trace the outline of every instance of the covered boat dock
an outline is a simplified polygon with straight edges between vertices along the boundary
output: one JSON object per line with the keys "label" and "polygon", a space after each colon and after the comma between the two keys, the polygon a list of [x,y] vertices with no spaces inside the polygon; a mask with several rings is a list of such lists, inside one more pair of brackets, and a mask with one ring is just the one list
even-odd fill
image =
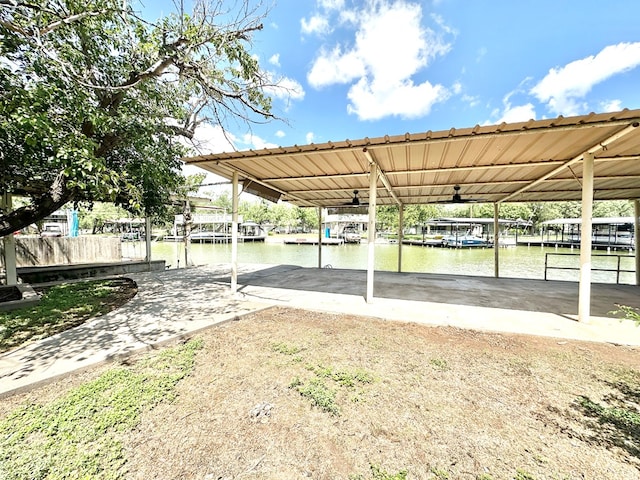
{"label": "covered boat dock", "polygon": [[[513,202],[582,201],[582,229],[586,240],[582,242],[580,280],[578,294],[578,318],[588,322],[591,312],[591,241],[593,200],[630,200],[634,202],[636,251],[640,225],[640,110],[621,111],[502,124],[389,136],[266,149],[207,154],[184,159],[188,163],[229,179],[232,183],[233,215],[237,215],[239,183],[247,190],[274,201],[283,200],[299,206],[317,208],[319,231],[321,236],[322,208],[352,203],[354,190],[358,190],[369,206],[369,231],[375,231],[377,205],[397,205],[399,209],[399,236],[402,236],[404,205],[462,201],[470,196],[494,204],[494,219],[497,225],[501,203]],[[374,235],[368,241],[368,261],[365,300],[370,303],[374,297]],[[232,248],[231,289],[237,291],[237,249]],[[495,249],[495,278],[499,277],[499,249]],[[636,256],[636,283],[640,286],[640,257]],[[398,271],[401,270],[402,242],[400,237]],[[318,248],[318,266],[322,266],[322,249]]]}
{"label": "covered boat dock", "polygon": [[[620,250],[634,250],[636,243],[633,217],[602,217],[592,219],[592,230],[591,241],[593,249]],[[564,218],[542,222],[542,229],[539,242],[528,241],[529,244],[550,245],[556,245],[560,247],[573,247],[580,246],[582,218]]]}

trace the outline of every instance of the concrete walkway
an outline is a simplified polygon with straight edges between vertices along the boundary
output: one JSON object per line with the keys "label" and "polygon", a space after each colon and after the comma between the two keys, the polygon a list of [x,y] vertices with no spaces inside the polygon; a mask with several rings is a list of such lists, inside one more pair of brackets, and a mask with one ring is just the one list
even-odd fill
{"label": "concrete walkway", "polygon": [[245,314],[269,307],[269,304],[234,297],[230,294],[229,285],[210,280],[210,272],[199,268],[194,269],[168,270],[161,272],[126,275],[138,283],[138,293],[126,306],[71,329],[4,354],[0,356],[0,397],[9,393],[14,393],[76,370],[81,369],[170,341],[190,336],[199,330],[239,318]]}
{"label": "concrete walkway", "polygon": [[385,319],[490,331],[548,336],[566,340],[594,341],[640,346],[640,329],[633,322],[604,317],[618,304],[640,307],[640,286],[592,285],[592,319],[588,325],[575,322],[577,307],[577,285],[570,282],[548,282],[531,280],[375,272],[374,303],[365,303],[366,272],[357,270],[317,269],[285,265],[241,265],[239,271],[239,290],[237,295],[230,295],[228,264],[203,267],[128,275],[138,283],[139,293],[122,308],[77,327],[0,356],[0,397],[33,387],[62,375],[169,341],[190,336],[199,330],[239,318],[246,314],[276,305],[320,311],[371,316]]}

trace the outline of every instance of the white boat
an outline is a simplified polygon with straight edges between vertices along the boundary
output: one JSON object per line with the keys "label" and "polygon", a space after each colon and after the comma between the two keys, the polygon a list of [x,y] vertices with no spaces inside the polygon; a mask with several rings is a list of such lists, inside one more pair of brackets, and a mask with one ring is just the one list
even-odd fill
{"label": "white boat", "polygon": [[447,247],[454,248],[465,248],[482,247],[486,247],[490,244],[483,238],[471,235],[451,235],[443,238],[443,245]]}

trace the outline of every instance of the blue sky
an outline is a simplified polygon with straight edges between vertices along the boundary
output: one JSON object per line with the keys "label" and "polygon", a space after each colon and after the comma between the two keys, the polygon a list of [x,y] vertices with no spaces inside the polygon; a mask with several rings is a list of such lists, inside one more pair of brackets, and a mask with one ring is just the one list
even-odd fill
{"label": "blue sky", "polygon": [[[274,112],[288,121],[229,131],[237,150],[401,134],[552,117],[640,108],[640,3],[636,0],[541,0],[531,1],[499,0],[433,0],[429,1],[359,0],[274,0],[264,21],[264,29],[254,36],[252,50],[265,69],[291,89],[290,96],[275,95]],[[199,132],[211,152],[229,150],[215,126]],[[151,17],[171,9],[174,0],[146,0],[145,14]]]}

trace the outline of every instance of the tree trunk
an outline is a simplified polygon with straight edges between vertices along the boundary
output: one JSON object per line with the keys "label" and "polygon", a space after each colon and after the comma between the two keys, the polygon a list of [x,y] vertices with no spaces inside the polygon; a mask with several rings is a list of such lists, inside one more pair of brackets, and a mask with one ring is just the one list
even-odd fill
{"label": "tree trunk", "polygon": [[0,218],[0,237],[3,237],[44,219],[73,199],[73,192],[67,189],[64,176],[61,172],[53,182],[48,192],[38,198],[34,198],[31,204],[25,206],[9,212],[4,212]]}

